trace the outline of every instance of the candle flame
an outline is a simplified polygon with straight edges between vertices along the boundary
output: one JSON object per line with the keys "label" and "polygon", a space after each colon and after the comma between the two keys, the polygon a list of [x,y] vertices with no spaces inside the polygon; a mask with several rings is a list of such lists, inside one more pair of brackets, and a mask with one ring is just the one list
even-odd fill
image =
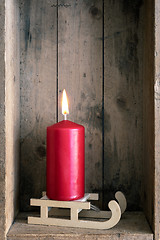
{"label": "candle flame", "polygon": [[62,114],[64,115],[69,114],[68,101],[67,96],[65,88],[63,91],[62,102]]}

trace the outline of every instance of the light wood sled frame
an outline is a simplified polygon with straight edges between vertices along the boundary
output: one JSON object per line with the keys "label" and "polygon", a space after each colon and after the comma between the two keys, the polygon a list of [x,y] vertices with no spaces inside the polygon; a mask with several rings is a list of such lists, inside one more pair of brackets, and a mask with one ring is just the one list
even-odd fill
{"label": "light wood sled frame", "polygon": [[[28,217],[28,224],[33,224],[52,225],[70,227],[88,228],[93,229],[109,229],[115,226],[119,221],[122,215],[126,208],[127,204],[126,199],[123,193],[119,191],[120,192],[116,192],[115,197],[118,201],[112,200],[109,202],[108,206],[111,211],[103,211],[97,212],[90,210],[91,204],[85,200],[98,200],[99,196],[95,193],[91,193],[85,194],[85,198],[81,200],[73,201],[58,201],[52,200],[48,200],[44,192],[44,196],[40,199],[30,199],[30,206],[40,206],[40,217]],[[102,218],[108,219],[105,221],[99,221],[81,220],[77,217],[97,218],[95,219]],[[54,218],[57,216],[61,216],[65,217],[70,215],[70,219]],[[49,217],[48,214],[49,210],[55,217]],[[66,207],[70,209],[70,211],[67,211]]]}

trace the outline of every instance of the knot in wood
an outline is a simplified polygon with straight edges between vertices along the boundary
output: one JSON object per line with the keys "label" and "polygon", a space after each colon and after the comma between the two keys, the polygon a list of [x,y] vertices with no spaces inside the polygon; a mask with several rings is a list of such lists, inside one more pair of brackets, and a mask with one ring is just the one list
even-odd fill
{"label": "knot in wood", "polygon": [[92,6],[90,9],[90,11],[91,15],[97,19],[100,19],[101,17],[101,13],[100,9],[96,8],[98,7]]}

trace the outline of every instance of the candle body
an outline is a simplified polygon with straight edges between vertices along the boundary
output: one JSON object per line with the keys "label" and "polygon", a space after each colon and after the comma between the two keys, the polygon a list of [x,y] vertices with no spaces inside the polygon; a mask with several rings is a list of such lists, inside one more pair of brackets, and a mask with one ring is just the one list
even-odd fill
{"label": "candle body", "polygon": [[74,200],[84,197],[84,178],[85,160],[84,162],[85,156],[85,147],[84,140],[85,142],[84,126],[80,125],[67,120],[64,120],[47,128],[47,194],[48,198],[55,200],[67,201]]}

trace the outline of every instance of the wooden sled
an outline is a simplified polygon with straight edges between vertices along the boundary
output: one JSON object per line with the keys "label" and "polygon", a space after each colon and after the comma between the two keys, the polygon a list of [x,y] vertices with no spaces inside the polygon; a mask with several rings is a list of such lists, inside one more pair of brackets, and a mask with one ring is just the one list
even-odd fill
{"label": "wooden sled", "polygon": [[[111,211],[102,211],[96,212],[91,210],[91,203],[86,200],[98,200],[98,194],[92,193],[85,194],[84,198],[74,201],[59,201],[49,200],[45,194],[41,199],[30,199],[30,205],[35,206],[40,206],[40,217],[28,217],[28,224],[35,224],[52,225],[70,227],[75,227],[95,229],[109,229],[115,226],[119,221],[122,215],[125,210],[127,205],[125,197],[122,192],[118,192],[114,195],[117,201],[113,200],[109,202],[108,206]],[[106,221],[101,221],[95,220],[97,221],[87,220],[80,220],[78,217],[96,218],[107,219]],[[70,219],[58,218],[54,218],[57,216],[61,216],[65,217],[70,215]],[[48,214],[49,210],[54,217],[49,217]]]}

